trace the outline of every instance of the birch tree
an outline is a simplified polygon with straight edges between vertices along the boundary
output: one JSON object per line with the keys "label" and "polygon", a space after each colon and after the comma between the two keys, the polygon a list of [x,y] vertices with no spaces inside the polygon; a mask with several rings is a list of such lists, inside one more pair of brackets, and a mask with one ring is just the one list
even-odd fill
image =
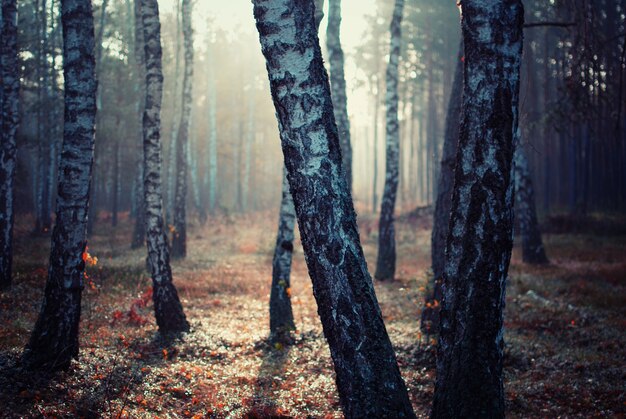
{"label": "birch tree", "polygon": [[439,324],[439,312],[442,295],[442,279],[445,262],[445,249],[449,223],[451,202],[454,179],[454,171],[459,133],[463,87],[463,46],[461,42],[459,50],[453,84],[448,105],[443,152],[439,174],[431,238],[431,264],[433,275],[431,287],[433,291],[427,295],[421,318],[421,329],[426,332],[436,332]]}
{"label": "birch tree", "polygon": [[343,166],[349,190],[352,191],[352,154],[350,128],[347,106],[346,87],[344,72],[344,54],[342,49],[340,37],[341,15],[341,0],[329,0],[329,11],[327,31],[327,41],[328,59],[330,66],[330,79],[331,93],[335,117],[337,124],[342,155]]}
{"label": "birch tree", "polygon": [[24,365],[30,369],[58,370],[68,368],[72,358],[78,357],[79,347],[78,335],[85,264],[83,255],[86,250],[86,221],[89,203],[89,185],[92,172],[95,132],[96,100],[97,87],[95,69],[94,44],[94,30],[91,0],[62,0],[61,7],[64,45],[63,50],[65,90],[64,135],[60,162],[56,217],[53,233],[46,286],[41,310],[23,357]]}
{"label": "birch tree", "polygon": [[182,21],[184,44],[184,73],[182,99],[182,110],[176,144],[176,189],[174,213],[174,231],[172,239],[172,258],[184,258],[186,254],[186,212],[187,178],[188,165],[187,156],[192,99],[193,57],[193,40],[191,16],[192,12],[192,5],[191,0],[182,0]]}
{"label": "birch tree", "polygon": [[521,141],[521,133],[518,129],[514,157],[514,164],[515,172],[514,176],[516,211],[516,219],[519,224],[520,233],[522,241],[522,258],[525,263],[534,264],[544,264],[549,262],[545,252],[539,227],[537,218],[535,202],[535,195],[528,162]]}
{"label": "birch tree", "polygon": [[354,210],[343,172],[337,128],[334,119],[328,78],[324,70],[314,17],[314,2],[283,0],[254,0],[254,14],[267,67],[272,96],[276,110],[290,191],[293,197],[304,250],[324,331],[335,367],[339,397],[346,417],[414,417],[411,406],[382,317],[360,243]]}
{"label": "birch tree", "polygon": [[143,36],[145,44],[145,102],[143,118],[144,172],[144,186],[147,247],[148,251],[148,261],[153,283],[153,297],[156,320],[160,331],[164,333],[188,331],[189,326],[172,279],[169,250],[167,239],[164,229],[161,181],[161,152],[160,137],[161,119],[160,114],[163,89],[162,54],[158,5],[156,0],[141,0],[140,11],[141,17],[140,21],[143,27]]}
{"label": "birch tree", "polygon": [[17,38],[17,8],[15,0],[7,0],[2,2],[2,13],[0,21],[0,119],[1,134],[0,153],[0,290],[10,286],[12,277],[12,242],[13,238],[15,183],[14,185],[17,153],[16,140],[16,135],[19,119],[19,93],[20,85]]}
{"label": "birch tree", "polygon": [[390,28],[391,37],[390,44],[389,62],[386,73],[386,83],[387,87],[386,98],[386,175],[379,222],[378,254],[375,274],[375,278],[381,280],[392,280],[395,274],[396,264],[396,252],[394,218],[394,211],[397,195],[399,176],[399,134],[398,111],[398,70],[401,42],[401,24],[404,5],[404,0],[396,0],[394,7]]}
{"label": "birch tree", "polygon": [[465,57],[463,107],[446,253],[437,365],[437,375],[432,414],[432,418],[469,417],[504,417],[504,396],[502,376],[503,345],[503,311],[505,299],[505,283],[512,249],[514,133],[518,124],[519,82],[523,32],[523,8],[521,0],[462,0],[461,5]]}
{"label": "birch tree", "polygon": [[212,58],[212,46],[210,41],[207,48],[208,72],[207,70],[208,80],[207,84],[208,88],[209,124],[208,158],[207,165],[208,169],[206,172],[205,182],[208,186],[209,192],[209,214],[215,215],[217,195],[217,108],[217,101],[215,77],[214,64]]}

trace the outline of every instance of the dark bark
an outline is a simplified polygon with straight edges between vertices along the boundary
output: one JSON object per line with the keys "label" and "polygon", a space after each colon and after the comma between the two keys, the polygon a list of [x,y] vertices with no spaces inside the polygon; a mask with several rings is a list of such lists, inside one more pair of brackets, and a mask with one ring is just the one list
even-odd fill
{"label": "dark bark", "polygon": [[505,283],[512,249],[514,136],[518,119],[519,84],[523,31],[523,8],[521,0],[508,0],[493,2],[463,0],[461,4],[465,59],[463,105],[446,254],[437,363],[437,376],[432,414],[432,418],[504,418],[504,397],[502,371],[503,349],[503,313],[505,298]]}
{"label": "dark bark", "polygon": [[516,208],[515,215],[519,225],[520,233],[522,240],[522,256],[523,262],[531,264],[545,264],[549,262],[545,252],[537,219],[534,189],[530,173],[528,162],[520,140],[518,137],[514,155],[514,168],[515,196]]}
{"label": "dark bark", "polygon": [[399,178],[399,134],[398,111],[398,69],[401,45],[401,24],[404,4],[404,0],[396,0],[390,26],[391,35],[389,61],[386,73],[386,82],[387,86],[386,99],[386,175],[379,222],[378,252],[375,276],[377,280],[393,280],[396,267],[396,248],[395,237],[394,214]]}
{"label": "dark bark", "polygon": [[2,1],[2,18],[0,22],[0,124],[1,131],[0,156],[0,289],[8,288],[11,284],[12,274],[12,247],[14,218],[15,176],[17,148],[16,143],[16,133],[19,121],[19,93],[20,85],[17,38],[17,8],[15,0]]}
{"label": "dark bark", "polygon": [[344,54],[342,49],[340,37],[341,15],[341,0],[329,0],[329,11],[327,33],[327,41],[328,59],[330,67],[330,76],[331,94],[333,102],[333,107],[337,124],[342,155],[343,168],[349,189],[352,193],[352,153],[350,127],[350,123],[348,115],[346,91],[346,83],[344,73]]}
{"label": "dark bark", "polygon": [[306,259],[323,328],[335,367],[338,393],[346,417],[414,417],[411,406],[382,317],[360,243],[354,209],[341,167],[341,155],[337,130],[334,120],[328,78],[324,69],[314,18],[313,2],[285,0],[254,0],[254,13],[267,66],[272,95],[278,119],[290,190],[293,196]]}
{"label": "dark bark", "polygon": [[272,281],[270,297],[270,339],[286,343],[290,341],[291,331],[295,330],[295,326],[290,297],[290,277],[293,251],[294,247],[294,230],[296,219],[296,214],[292,197],[290,193],[286,170],[284,170],[282,185],[282,196],[280,208],[279,223],[272,267]]}
{"label": "dark bark", "polygon": [[442,297],[442,277],[444,272],[446,239],[447,238],[454,178],[454,171],[459,133],[463,87],[463,47],[461,43],[459,51],[452,89],[450,95],[446,120],[446,127],[441,164],[439,175],[431,239],[431,264],[433,276],[429,291],[426,297],[425,304],[421,318],[421,330],[427,333],[434,333],[438,330],[440,305]]}
{"label": "dark bark", "polygon": [[78,334],[85,263],[82,256],[86,248],[86,221],[89,203],[89,186],[92,170],[95,134],[96,96],[97,87],[95,69],[94,44],[94,29],[91,2],[86,0],[63,0],[61,4],[64,46],[63,47],[65,90],[64,137],[60,161],[56,221],[53,232],[47,282],[41,310],[23,357],[24,365],[30,369],[54,370],[67,368],[72,358],[77,358],[79,350]]}
{"label": "dark bark", "polygon": [[174,230],[172,240],[172,258],[184,258],[186,254],[186,207],[188,163],[187,156],[192,99],[193,58],[194,60],[192,24],[192,7],[191,0],[182,0],[182,22],[184,46],[184,73],[182,99],[182,109],[176,145],[176,190],[174,212]]}
{"label": "dark bark", "polygon": [[162,59],[158,5],[156,0],[141,0],[141,21],[143,28],[146,84],[145,91],[145,103],[143,119],[144,163],[144,188],[148,258],[153,284],[153,297],[156,320],[160,331],[165,334],[189,331],[189,326],[172,279],[169,250],[167,239],[164,229],[162,202],[161,173],[160,116],[163,86]]}

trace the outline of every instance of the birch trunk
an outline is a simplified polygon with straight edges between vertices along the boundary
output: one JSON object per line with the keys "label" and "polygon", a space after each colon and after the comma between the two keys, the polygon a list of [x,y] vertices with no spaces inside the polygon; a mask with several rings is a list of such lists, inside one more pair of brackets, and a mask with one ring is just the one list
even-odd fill
{"label": "birch trunk", "polygon": [[330,82],[334,113],[337,124],[342,155],[343,167],[349,190],[352,192],[352,154],[350,128],[350,124],[347,107],[346,86],[344,71],[344,54],[341,45],[340,35],[341,15],[341,0],[329,0],[329,10],[327,32],[327,41],[328,59],[330,66]]}
{"label": "birch trunk", "polygon": [[404,5],[404,0],[396,0],[390,26],[391,39],[390,44],[389,62],[386,73],[386,83],[387,87],[386,98],[386,172],[379,224],[378,254],[375,274],[375,278],[379,280],[393,280],[396,267],[396,252],[394,218],[394,211],[397,195],[399,175],[399,134],[398,111],[398,69],[401,45],[401,24]]}
{"label": "birch trunk", "polygon": [[354,210],[341,165],[341,155],[337,130],[334,120],[329,84],[323,65],[314,17],[314,4],[310,2],[285,0],[254,0],[254,11],[263,53],[266,59],[271,90],[279,124],[282,146],[306,259],[325,336],[334,362],[338,392],[346,417],[414,417],[406,389],[401,377],[393,350],[387,334],[360,243]]}
{"label": "birch trunk", "polygon": [[15,175],[17,153],[16,138],[16,133],[19,121],[19,95],[20,83],[17,39],[18,35],[17,26],[17,8],[15,0],[7,0],[2,2],[2,13],[0,21],[0,116],[1,137],[0,150],[0,290],[10,286],[12,277],[12,249],[14,219]]}
{"label": "birch trunk", "polygon": [[97,83],[95,69],[94,44],[94,29],[91,2],[86,0],[63,0],[61,4],[64,46],[63,50],[65,89],[64,137],[60,162],[56,217],[56,223],[53,231],[47,281],[41,310],[23,357],[23,364],[30,369],[58,370],[68,368],[72,358],[77,358],[79,350],[78,334],[85,263],[83,257],[86,247],[86,221],[89,204],[89,196],[94,150]]}
{"label": "birch trunk", "polygon": [[463,0],[461,4],[465,59],[463,105],[447,244],[437,363],[437,377],[431,418],[467,417],[504,417],[504,397],[502,371],[503,349],[503,311],[505,299],[505,283],[512,249],[514,133],[518,124],[519,82],[523,32],[523,8],[521,0],[507,0],[496,2],[480,0]]}
{"label": "birch trunk", "polygon": [[[134,54],[135,80],[135,89],[136,100],[135,107],[137,114],[143,116],[145,104],[145,60],[143,28],[141,12],[141,0],[134,0],[134,46],[133,50]],[[139,124],[137,134],[137,160],[136,185],[137,183],[136,193],[138,197],[136,200],[136,215],[131,248],[136,249],[144,245],[146,238],[146,217],[144,191],[144,167],[143,144],[143,129],[142,124]]]}
{"label": "birch trunk", "polygon": [[548,259],[546,255],[542,240],[541,233],[539,229],[536,210],[534,189],[530,173],[528,161],[521,142],[519,129],[518,131],[517,142],[514,155],[514,164],[515,172],[514,177],[515,187],[516,217],[519,223],[520,233],[522,240],[522,256],[523,262],[531,264],[544,264],[548,263]]}
{"label": "birch trunk", "polygon": [[187,158],[191,109],[192,105],[193,51],[193,40],[191,16],[192,12],[191,0],[182,0],[182,21],[184,44],[184,62],[185,68],[184,73],[182,99],[182,111],[176,145],[176,189],[174,215],[174,230],[172,240],[172,258],[184,258],[186,254],[186,208],[188,163]]}
{"label": "birch trunk", "polygon": [[160,116],[163,84],[162,63],[161,65],[162,54],[158,5],[156,0],[141,0],[140,10],[145,46],[145,74],[146,78],[145,91],[145,103],[143,119],[144,167],[144,188],[148,258],[153,284],[153,297],[156,320],[161,333],[175,333],[189,330],[189,325],[184,314],[176,288],[173,286],[168,243],[164,230],[161,183],[161,156],[160,133],[161,121]]}
{"label": "birch trunk", "polygon": [[[209,57],[208,84],[209,118],[209,127],[210,131],[209,136],[208,165],[209,208],[209,214],[215,215],[217,192],[217,142],[216,97],[216,88],[214,66],[211,55]],[[209,46],[208,50],[210,55],[211,53],[211,47]]]}
{"label": "birch trunk", "polygon": [[439,175],[434,214],[433,227],[431,237],[431,263],[433,274],[431,286],[432,292],[427,295],[421,318],[421,330],[427,333],[437,332],[439,323],[439,313],[442,296],[442,279],[445,263],[445,249],[449,223],[456,157],[459,134],[463,86],[463,47],[461,43],[459,51],[452,89],[450,95],[446,120],[446,130],[443,148],[443,153]]}

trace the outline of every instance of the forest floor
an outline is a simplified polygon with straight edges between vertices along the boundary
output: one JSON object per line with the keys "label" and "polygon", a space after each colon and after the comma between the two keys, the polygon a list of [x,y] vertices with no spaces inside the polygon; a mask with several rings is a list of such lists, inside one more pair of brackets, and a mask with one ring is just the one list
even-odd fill
{"label": "forest floor", "polygon": [[[80,359],[66,372],[34,375],[21,370],[19,358],[37,316],[45,282],[49,238],[29,236],[30,219],[20,219],[17,225],[13,288],[0,296],[0,417],[198,417],[234,418],[279,417],[341,418],[331,359],[321,329],[300,245],[295,248],[291,295],[298,329],[294,346],[272,346],[267,343],[269,289],[276,222],[275,215],[266,213],[253,216],[221,216],[209,220],[204,227],[190,226],[187,260],[173,262],[173,273],[192,331],[180,340],[166,341],[156,335],[144,249],[129,250],[130,221],[124,218],[116,229],[101,225],[89,243],[89,253],[98,258],[97,265],[86,268],[90,279],[83,295]],[[619,228],[606,228],[602,235],[579,228],[576,234],[564,232],[560,223],[544,236],[551,264],[537,268],[522,264],[518,248],[514,250],[506,298],[505,390],[508,417],[626,417],[626,236],[621,219]],[[428,275],[430,235],[430,219],[403,217],[398,222],[398,278],[393,282],[375,284],[387,328],[417,415],[427,417],[433,394],[435,355],[432,337],[419,334],[419,318]],[[364,249],[371,269],[376,251],[376,220],[370,215],[359,218]]]}

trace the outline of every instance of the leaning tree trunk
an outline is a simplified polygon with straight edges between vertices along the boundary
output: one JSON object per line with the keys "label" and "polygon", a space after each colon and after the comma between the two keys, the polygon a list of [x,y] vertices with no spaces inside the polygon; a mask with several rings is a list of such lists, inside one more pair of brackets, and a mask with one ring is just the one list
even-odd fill
{"label": "leaning tree trunk", "polygon": [[290,276],[294,243],[294,230],[296,219],[296,214],[292,197],[289,191],[286,169],[283,169],[282,192],[282,198],[280,207],[279,224],[272,266],[272,280],[270,296],[270,340],[289,343],[291,331],[295,330],[295,326],[290,297]]}
{"label": "leaning tree trunk", "polygon": [[[140,0],[134,0],[134,46],[133,50],[134,54],[135,84],[134,92],[136,96],[135,108],[138,116],[144,114],[145,98],[145,61],[143,27],[141,20],[141,4]],[[144,245],[146,237],[144,198],[144,178],[143,155],[143,129],[141,125],[138,125],[137,138],[137,148],[136,152],[137,156],[136,182],[137,186],[136,191],[136,216],[131,245],[131,248],[136,249]]]}
{"label": "leaning tree trunk", "polygon": [[187,177],[188,165],[187,154],[192,98],[193,58],[193,40],[191,16],[192,12],[192,5],[191,0],[182,0],[182,22],[184,42],[185,63],[182,98],[182,111],[176,145],[176,189],[174,213],[174,230],[172,240],[172,258],[184,258],[186,254],[186,211]]}
{"label": "leaning tree trunk", "polygon": [[534,190],[529,168],[528,161],[521,142],[521,137],[520,130],[518,130],[515,150],[514,155],[514,167],[515,171],[514,175],[516,210],[516,218],[519,224],[520,232],[522,240],[522,256],[523,262],[531,264],[545,264],[549,262],[545,252],[538,223],[536,211]]}
{"label": "leaning tree trunk", "polygon": [[9,287],[11,283],[12,267],[12,246],[14,215],[13,207],[15,194],[14,185],[17,152],[16,141],[16,135],[19,119],[19,92],[20,84],[17,39],[17,11],[16,0],[7,0],[2,2],[2,13],[0,23],[0,123],[1,130],[0,157],[0,289]]}
{"label": "leaning tree trunk", "polygon": [[523,31],[523,8],[521,0],[507,0],[496,2],[463,0],[461,4],[465,57],[463,107],[446,253],[437,366],[437,377],[432,414],[432,418],[469,417],[504,417],[504,397],[502,375],[503,345],[503,311],[505,299],[505,283],[512,249],[514,135],[518,121],[519,81]]}
{"label": "leaning tree trunk", "polygon": [[63,48],[65,91],[64,137],[60,162],[56,217],[56,223],[53,231],[47,281],[41,310],[23,357],[24,365],[30,369],[56,370],[69,368],[71,359],[78,357],[79,347],[78,334],[85,263],[83,255],[86,250],[86,221],[89,203],[90,182],[93,162],[95,133],[96,97],[97,89],[94,50],[94,30],[91,0],[61,0],[64,44]]}
{"label": "leaning tree trunk", "polygon": [[441,164],[439,175],[431,241],[431,260],[433,276],[429,292],[426,296],[425,304],[421,318],[421,330],[427,333],[437,332],[439,323],[439,313],[442,296],[442,279],[445,262],[445,250],[448,228],[454,179],[454,171],[459,133],[463,85],[463,47],[461,43],[459,51],[452,89],[450,95],[446,120],[446,127]]}
{"label": "leaning tree trunk", "polygon": [[341,8],[341,0],[329,0],[329,12],[327,32],[327,41],[328,59],[330,66],[330,84],[335,118],[338,130],[342,156],[343,167],[349,190],[352,191],[352,154],[349,117],[348,116],[346,90],[346,85],[344,73],[344,56],[340,40]]}
{"label": "leaning tree trunk", "polygon": [[400,55],[401,39],[401,24],[404,4],[404,0],[396,0],[390,26],[391,39],[390,44],[389,62],[386,73],[386,82],[387,86],[386,99],[386,175],[379,222],[378,254],[375,274],[375,278],[381,280],[392,280],[395,274],[396,264],[396,251],[394,221],[394,211],[397,195],[399,172],[399,134],[398,111],[398,67]]}
{"label": "leaning tree trunk", "polygon": [[157,0],[141,0],[140,12],[142,25],[145,45],[145,103],[143,119],[144,165],[144,185],[146,228],[148,259],[153,282],[153,297],[156,320],[161,333],[172,333],[190,330],[184,313],[176,289],[173,285],[167,237],[164,230],[161,183],[161,171],[160,118],[163,84],[162,63],[161,65],[162,54],[159,16]]}
{"label": "leaning tree trunk", "polygon": [[294,200],[303,246],[324,331],[334,363],[339,396],[346,417],[414,417],[411,406],[382,317],[360,243],[353,205],[341,166],[341,155],[337,130],[334,119],[328,79],[323,64],[314,17],[314,6],[312,2],[284,0],[254,0],[254,14],[267,67],[273,101],[276,109],[289,184]]}

